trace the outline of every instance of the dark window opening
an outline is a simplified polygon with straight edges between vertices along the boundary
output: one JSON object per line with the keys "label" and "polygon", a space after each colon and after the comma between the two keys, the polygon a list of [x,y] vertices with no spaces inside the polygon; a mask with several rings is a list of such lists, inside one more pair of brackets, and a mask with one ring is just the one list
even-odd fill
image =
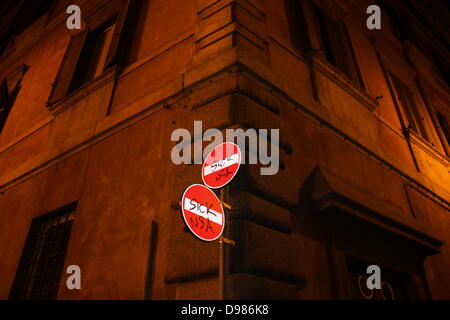
{"label": "dark window opening", "polygon": [[74,203],[33,220],[30,228],[10,295],[9,299],[25,300],[56,299],[57,295],[65,257],[73,220],[73,213],[77,204]]}
{"label": "dark window opening", "polygon": [[3,80],[0,85],[0,132],[1,132],[8,116],[10,109],[10,105],[11,105],[9,96],[8,87],[6,79],[3,79]]}
{"label": "dark window opening", "polygon": [[142,32],[145,22],[145,17],[148,11],[148,8],[150,4],[150,0],[133,0],[130,4],[127,15],[125,24],[122,32],[125,36],[120,39],[120,44],[118,50],[117,64],[123,67],[131,64],[137,61],[137,51],[141,41],[143,41],[142,36]]}
{"label": "dark window opening", "polygon": [[444,81],[445,81],[448,86],[450,86],[450,68],[445,65],[439,55],[435,52],[433,52],[433,59],[436,65],[436,68]]}
{"label": "dark window opening", "polygon": [[436,116],[437,118],[446,140],[447,145],[450,146],[450,127],[447,119],[442,113],[438,112],[437,111]]}
{"label": "dark window opening", "polygon": [[316,6],[313,6],[313,11],[316,21],[321,48],[327,61],[333,65],[346,75],[349,79],[362,88],[364,88],[364,86],[361,75],[356,63],[356,60],[347,30],[343,22],[334,20]]}
{"label": "dark window opening", "polygon": [[307,25],[305,19],[303,9],[300,0],[285,0],[284,2],[288,25],[290,34],[290,38],[292,46],[297,49],[303,52],[307,52],[310,48]]}
{"label": "dark window opening", "polygon": [[329,19],[327,20],[323,12],[315,6],[313,7],[314,11],[314,15],[315,15],[318,26],[318,30],[320,37],[319,42],[320,40],[321,48],[324,53],[327,60],[332,64],[336,66],[335,58],[334,58],[331,47],[331,42],[329,32],[327,28],[326,24]]}
{"label": "dark window opening", "polygon": [[101,75],[105,67],[108,53],[114,32],[116,17],[113,17],[101,26],[93,31],[89,32],[83,46],[80,57],[76,66],[72,80],[68,92],[69,93],[77,89],[89,81]]}
{"label": "dark window opening", "polygon": [[11,111],[17,96],[21,88],[21,83],[24,76],[29,67],[24,65],[23,65],[21,73],[13,89],[10,91],[8,87],[8,80],[5,78],[0,84],[0,133],[1,133],[6,123],[6,121]]}

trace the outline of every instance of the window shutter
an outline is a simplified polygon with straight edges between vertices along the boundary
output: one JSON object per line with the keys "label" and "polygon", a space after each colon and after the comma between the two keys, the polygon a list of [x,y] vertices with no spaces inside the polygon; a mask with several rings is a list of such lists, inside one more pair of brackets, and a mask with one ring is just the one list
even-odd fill
{"label": "window shutter", "polygon": [[343,58],[346,72],[344,71],[353,82],[357,84],[362,88],[364,88],[364,85],[360,71],[358,67],[356,57],[350,38],[348,31],[344,23],[342,21],[339,25],[339,29],[341,41],[343,49]]}
{"label": "window shutter", "polygon": [[407,94],[405,90],[404,84],[395,75],[391,74],[390,75],[390,76],[392,80],[397,99],[400,103],[402,114],[403,121],[407,122],[407,125],[410,125],[413,130],[417,131],[408,103]]}
{"label": "window shutter", "polygon": [[297,49],[303,52],[307,52],[310,47],[308,33],[307,25],[305,19],[302,6],[300,2],[302,0],[285,0],[284,2],[285,8],[292,46]]}
{"label": "window shutter", "polygon": [[313,5],[313,10],[316,20],[321,48],[323,51],[326,59],[333,65],[346,75],[349,79],[362,88],[364,88],[364,84],[358,67],[352,45],[347,30],[343,21],[332,17],[321,9]]}
{"label": "window shutter", "polygon": [[4,78],[0,86],[0,133],[3,127],[10,112],[12,108],[16,98],[21,88],[21,83],[24,76],[29,67],[23,64],[20,68],[18,74],[16,74],[12,77],[8,77],[11,84],[14,80],[16,82],[14,87],[10,92],[8,88],[8,78]]}
{"label": "window shutter", "polygon": [[439,112],[437,112],[436,115],[439,122],[440,126],[447,141],[447,143],[450,147],[450,127],[448,123],[447,119],[444,115]]}
{"label": "window shutter", "polygon": [[66,94],[70,85],[72,78],[74,72],[88,32],[86,30],[82,32],[75,35],[71,38],[62,63],[55,81],[52,85],[51,93],[48,100],[47,105],[51,105],[63,98]]}
{"label": "window shutter", "polygon": [[352,66],[352,57],[350,49],[350,45],[349,40],[347,36],[344,24],[342,22],[333,20],[330,16],[325,15],[326,19],[325,22],[328,35],[330,42],[330,46],[332,53],[333,61],[329,61],[336,67],[345,74],[346,74],[349,79],[355,82],[359,81],[353,73]]}
{"label": "window shutter", "polygon": [[397,98],[400,103],[402,110],[406,117],[402,120],[407,120],[412,130],[421,135],[424,139],[429,140],[421,115],[415,100],[414,99],[414,94],[399,78],[394,75],[390,74],[396,93]]}
{"label": "window shutter", "polygon": [[6,107],[8,95],[8,90],[7,81],[5,77],[2,82],[0,88],[0,108],[1,110]]}
{"label": "window shutter", "polygon": [[3,80],[0,87],[0,131],[2,130],[3,126],[6,121],[7,116],[9,112],[9,105],[8,90],[7,83],[6,79],[3,79]]}
{"label": "window shutter", "polygon": [[416,132],[420,134],[423,138],[429,141],[429,138],[426,131],[424,123],[424,118],[414,98],[414,93],[405,85],[404,91],[405,90],[408,107],[410,109],[411,117],[412,117],[414,122],[415,122]]}
{"label": "window shutter", "polygon": [[122,3],[119,14],[117,18],[116,25],[113,37],[111,41],[111,45],[108,54],[105,65],[105,69],[106,69],[118,63],[118,59],[119,47],[121,41],[121,37],[124,30],[130,6],[133,1],[131,0],[124,0]]}

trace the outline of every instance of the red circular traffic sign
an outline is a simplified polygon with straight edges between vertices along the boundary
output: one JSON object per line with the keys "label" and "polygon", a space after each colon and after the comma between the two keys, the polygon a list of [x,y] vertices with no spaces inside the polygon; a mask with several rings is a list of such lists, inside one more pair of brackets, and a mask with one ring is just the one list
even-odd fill
{"label": "red circular traffic sign", "polygon": [[225,220],[224,211],[220,201],[213,191],[202,185],[198,184],[195,184],[188,187],[183,193],[181,205],[183,217],[185,222],[194,235],[205,241],[213,241],[220,237],[224,229]]}
{"label": "red circular traffic sign", "polygon": [[241,152],[239,148],[236,144],[229,142],[220,144],[209,153],[204,162],[202,168],[202,180],[207,186],[213,189],[221,188],[230,182],[234,178],[240,166],[241,160]]}

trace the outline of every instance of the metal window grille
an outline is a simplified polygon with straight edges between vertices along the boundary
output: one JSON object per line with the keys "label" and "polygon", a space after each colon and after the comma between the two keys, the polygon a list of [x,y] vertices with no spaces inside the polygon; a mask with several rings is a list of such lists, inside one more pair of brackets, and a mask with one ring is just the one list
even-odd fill
{"label": "metal window grille", "polygon": [[75,203],[67,206],[33,220],[28,235],[10,295],[10,299],[38,300],[45,299],[56,299],[66,253],[73,220],[73,213],[75,209]]}
{"label": "metal window grille", "polygon": [[368,276],[366,272],[368,266],[372,264],[378,264],[361,260],[347,255],[347,269],[349,274],[350,284],[353,299],[372,300],[410,300],[417,299],[417,292],[411,277],[408,273],[402,272],[382,265],[378,265],[381,269],[381,289],[379,290],[375,289],[371,290],[367,288],[366,283]]}

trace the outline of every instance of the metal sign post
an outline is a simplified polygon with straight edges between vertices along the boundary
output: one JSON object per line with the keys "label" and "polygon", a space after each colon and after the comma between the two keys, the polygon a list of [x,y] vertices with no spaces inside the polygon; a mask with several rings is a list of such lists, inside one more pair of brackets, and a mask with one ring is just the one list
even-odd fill
{"label": "metal sign post", "polygon": [[[228,234],[228,222],[227,215],[225,215],[225,227],[221,238],[219,242],[220,251],[219,274],[220,296],[220,300],[225,300],[227,295],[226,296],[226,292],[227,276],[228,272],[227,268],[228,264],[226,251],[226,247],[224,239]],[[220,199],[223,204],[227,199],[228,187],[220,190]]]}
{"label": "metal sign post", "polygon": [[[187,226],[195,236],[204,241],[213,241],[219,238],[219,275],[220,299],[224,300],[227,299],[227,280],[229,272],[229,249],[226,245],[235,246],[235,241],[227,238],[229,231],[227,216],[222,208],[225,208],[230,211],[234,209],[227,203],[229,192],[228,186],[224,188],[234,177],[239,169],[241,162],[241,152],[239,148],[235,143],[227,142],[218,146],[209,153],[204,162],[202,168],[202,179],[206,186],[198,184],[191,185],[184,192],[180,204],[183,218]],[[210,189],[220,189],[220,198]]]}

